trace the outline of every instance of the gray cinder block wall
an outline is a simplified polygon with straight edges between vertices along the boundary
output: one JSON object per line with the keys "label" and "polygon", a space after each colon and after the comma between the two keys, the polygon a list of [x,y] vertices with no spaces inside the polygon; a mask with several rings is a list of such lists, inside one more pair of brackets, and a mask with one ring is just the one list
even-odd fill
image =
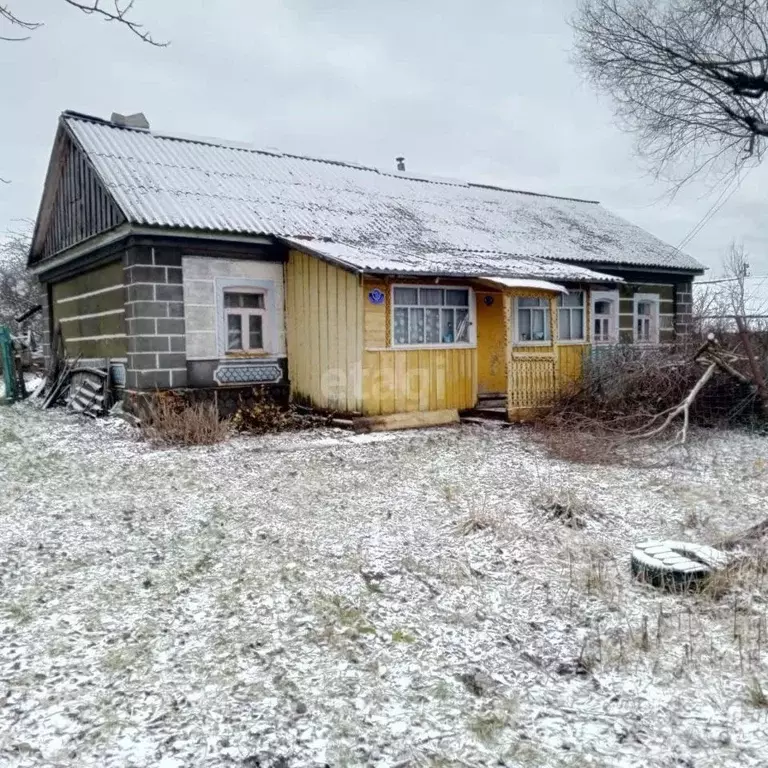
{"label": "gray cinder block wall", "polygon": [[128,347],[128,362],[126,372],[126,386],[127,390],[186,387],[187,381],[181,254],[146,246],[133,246],[126,250],[123,261],[125,281],[125,316]]}

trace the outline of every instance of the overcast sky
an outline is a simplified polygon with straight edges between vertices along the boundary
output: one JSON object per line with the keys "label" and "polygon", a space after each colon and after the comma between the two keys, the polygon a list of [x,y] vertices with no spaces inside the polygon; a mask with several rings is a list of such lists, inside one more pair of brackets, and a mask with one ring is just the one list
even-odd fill
{"label": "overcast sky", "polygon": [[[3,100],[0,128],[0,175],[13,183],[0,185],[0,231],[14,226],[14,219],[35,217],[59,112],[72,109],[108,118],[111,112],[144,111],[154,129],[251,142],[255,145],[394,168],[394,156],[406,155],[409,170],[495,183],[536,191],[594,199],[674,245],[679,245],[718,199],[719,191],[693,185],[670,201],[665,185],[653,182],[633,153],[632,139],[616,128],[608,102],[599,99],[578,77],[571,62],[572,35],[567,23],[576,0],[543,0],[539,3],[451,0],[136,0],[134,17],[172,45],[159,49],[142,43],[123,28],[83,15],[60,0],[8,0],[16,13],[46,24],[25,43],[0,42]],[[741,239],[750,253],[755,274],[768,274],[768,217],[765,212],[768,163],[753,171],[685,249],[716,272],[732,238]]]}

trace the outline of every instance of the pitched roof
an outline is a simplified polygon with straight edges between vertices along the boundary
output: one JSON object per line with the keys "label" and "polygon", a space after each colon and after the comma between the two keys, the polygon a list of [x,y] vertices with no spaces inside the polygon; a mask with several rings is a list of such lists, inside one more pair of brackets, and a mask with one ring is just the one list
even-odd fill
{"label": "pitched roof", "polygon": [[449,250],[438,252],[425,249],[412,253],[400,248],[377,245],[366,245],[362,246],[308,239],[282,237],[283,242],[300,249],[309,251],[326,259],[362,272],[378,274],[423,275],[450,274],[454,276],[529,278],[576,282],[624,282],[614,277],[571,263],[560,262],[545,258],[518,256],[488,251],[484,252]]}
{"label": "pitched roof", "polygon": [[[385,171],[354,164],[273,152],[216,140],[186,138],[119,126],[99,119],[65,111],[61,119],[92,162],[101,179],[130,223],[254,235],[269,235],[321,242],[354,255],[351,266],[399,269],[409,263],[412,271],[460,274],[481,269],[486,274],[520,274],[507,268],[515,258],[620,266],[625,265],[697,271],[704,269],[697,261],[593,202],[510,190],[492,186]],[[424,270],[414,269],[419,264],[430,265]]]}

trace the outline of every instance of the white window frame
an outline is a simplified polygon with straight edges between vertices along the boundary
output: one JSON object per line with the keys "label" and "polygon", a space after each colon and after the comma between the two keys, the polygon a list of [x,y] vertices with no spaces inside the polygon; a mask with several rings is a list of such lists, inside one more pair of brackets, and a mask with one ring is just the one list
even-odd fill
{"label": "white window frame", "polygon": [[[225,352],[229,355],[254,354],[263,354],[266,350],[268,334],[268,316],[266,291],[260,288],[229,286],[222,289],[222,304],[224,315],[224,328],[226,348]],[[226,294],[246,294],[262,296],[263,308],[245,308],[227,307],[225,298]],[[229,349],[229,324],[228,320],[230,316],[240,316],[242,348],[238,349]],[[262,346],[257,348],[250,346],[250,316],[257,316],[261,318],[261,328]]]}
{"label": "white window frame", "polygon": [[[476,302],[474,290],[470,286],[464,285],[398,283],[390,285],[390,348],[397,349],[429,349],[474,348],[476,344]],[[400,344],[395,342],[395,306],[414,308],[435,309],[438,305],[396,305],[394,300],[396,288],[421,289],[464,290],[468,291],[468,328],[467,341],[461,342],[442,343]],[[448,308],[458,308],[440,304],[439,309]]]}
{"label": "white window frame", "polygon": [[[552,337],[552,301],[550,297],[534,296],[514,296],[514,312],[513,316],[514,328],[514,344],[517,346],[551,346],[553,342]],[[545,310],[545,325],[547,336],[544,340],[524,340],[520,338],[519,305],[520,299],[536,299],[546,302],[546,307],[536,308],[523,307],[522,309],[533,311]]]}
{"label": "white window frame", "polygon": [[[648,345],[659,344],[660,334],[659,336],[660,326],[659,320],[660,304],[660,297],[658,294],[644,293],[636,293],[633,297],[633,340],[635,344]],[[645,340],[638,339],[637,324],[640,317],[638,310],[639,305],[643,303],[647,303],[651,305],[652,309],[649,321],[649,338]]]}
{"label": "white window frame", "polygon": [[[605,291],[591,290],[590,313],[590,338],[592,344],[597,345],[617,344],[619,341],[619,313],[620,299],[618,290]],[[611,311],[608,316],[609,326],[609,335],[607,340],[600,340],[596,339],[594,329],[594,321],[596,316],[595,307],[597,303],[603,301],[607,301],[611,302]]]}
{"label": "white window frame", "polygon": [[[582,289],[576,290],[569,290],[568,294],[559,294],[556,301],[556,305],[558,325],[558,344],[563,345],[571,344],[582,345],[587,343],[587,323],[588,319],[586,295],[586,291]],[[581,310],[582,314],[582,336],[577,339],[563,339],[560,334],[561,329],[560,316],[562,311],[568,311],[572,322],[572,314],[574,310]],[[561,306],[561,302],[565,296],[572,296],[580,293],[582,302],[580,307]]]}
{"label": "white window frame", "polygon": [[[226,360],[235,357],[262,357],[274,355],[279,347],[278,332],[278,323],[281,319],[277,316],[276,295],[277,287],[275,281],[248,278],[216,277],[214,281],[215,287],[215,318],[216,342],[219,359]],[[265,309],[257,311],[263,312],[262,329],[262,342],[265,347],[261,350],[236,350],[228,351],[228,336],[226,316],[227,308],[224,307],[224,292],[243,293],[263,293]]]}

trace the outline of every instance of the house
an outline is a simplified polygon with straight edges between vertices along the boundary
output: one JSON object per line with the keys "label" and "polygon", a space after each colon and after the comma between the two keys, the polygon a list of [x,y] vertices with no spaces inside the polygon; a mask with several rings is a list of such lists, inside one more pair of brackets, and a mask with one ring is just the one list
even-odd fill
{"label": "house", "polygon": [[262,150],[230,142],[167,135],[149,130],[143,116],[106,120],[67,111],[60,118],[28,263],[42,281],[48,331],[60,323],[68,355],[109,360],[128,393],[167,388],[198,388],[221,397],[257,383],[287,387],[292,398],[344,413],[386,414],[474,408],[480,398],[498,398],[513,418],[524,417],[567,382],[579,378],[586,352],[601,345],[673,343],[690,322],[692,278],[704,271],[700,263],[592,202]]}

